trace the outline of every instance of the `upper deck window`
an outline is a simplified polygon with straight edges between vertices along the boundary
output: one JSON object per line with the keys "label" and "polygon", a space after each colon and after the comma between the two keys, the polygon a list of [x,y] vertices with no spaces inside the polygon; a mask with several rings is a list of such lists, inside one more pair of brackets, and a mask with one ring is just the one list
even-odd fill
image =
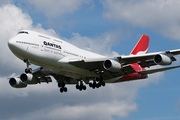
{"label": "upper deck window", "polygon": [[38,36],[43,38],[50,39],[50,38],[42,35],[38,35]]}
{"label": "upper deck window", "polygon": [[27,34],[29,33],[25,31],[22,31],[18,32],[18,34]]}

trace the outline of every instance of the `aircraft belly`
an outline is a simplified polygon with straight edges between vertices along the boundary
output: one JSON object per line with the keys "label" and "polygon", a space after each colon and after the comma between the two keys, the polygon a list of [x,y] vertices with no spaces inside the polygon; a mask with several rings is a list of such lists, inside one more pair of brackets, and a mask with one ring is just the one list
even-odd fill
{"label": "aircraft belly", "polygon": [[70,67],[59,67],[55,69],[59,72],[57,73],[68,77],[69,77],[78,79],[90,77],[98,77],[96,73],[88,70],[79,68],[72,66]]}
{"label": "aircraft belly", "polygon": [[122,78],[124,76],[119,76],[121,77],[116,77],[111,79],[103,80],[107,83],[113,83]]}

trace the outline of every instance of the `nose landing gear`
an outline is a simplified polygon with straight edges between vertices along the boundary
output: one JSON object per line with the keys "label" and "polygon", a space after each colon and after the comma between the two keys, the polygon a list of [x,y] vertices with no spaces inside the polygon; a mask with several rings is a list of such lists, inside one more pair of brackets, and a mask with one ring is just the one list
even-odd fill
{"label": "nose landing gear", "polygon": [[30,60],[26,59],[23,61],[26,63],[27,67],[25,70],[25,73],[32,73],[32,68],[30,68],[28,67],[32,64],[30,64]]}

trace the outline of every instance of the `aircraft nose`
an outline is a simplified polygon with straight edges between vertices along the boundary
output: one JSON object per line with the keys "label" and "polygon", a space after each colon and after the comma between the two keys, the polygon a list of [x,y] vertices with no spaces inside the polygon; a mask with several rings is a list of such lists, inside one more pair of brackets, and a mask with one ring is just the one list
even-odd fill
{"label": "aircraft nose", "polygon": [[8,42],[8,46],[11,50],[12,49],[15,47],[15,40],[13,38],[9,40]]}

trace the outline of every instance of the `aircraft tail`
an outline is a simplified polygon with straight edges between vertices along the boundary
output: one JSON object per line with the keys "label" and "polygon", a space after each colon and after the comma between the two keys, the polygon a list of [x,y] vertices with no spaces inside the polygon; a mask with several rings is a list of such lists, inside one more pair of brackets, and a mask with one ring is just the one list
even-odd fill
{"label": "aircraft tail", "polygon": [[142,54],[146,54],[148,52],[148,48],[149,42],[150,37],[146,35],[142,35],[142,36],[134,48],[130,54],[133,55]]}

